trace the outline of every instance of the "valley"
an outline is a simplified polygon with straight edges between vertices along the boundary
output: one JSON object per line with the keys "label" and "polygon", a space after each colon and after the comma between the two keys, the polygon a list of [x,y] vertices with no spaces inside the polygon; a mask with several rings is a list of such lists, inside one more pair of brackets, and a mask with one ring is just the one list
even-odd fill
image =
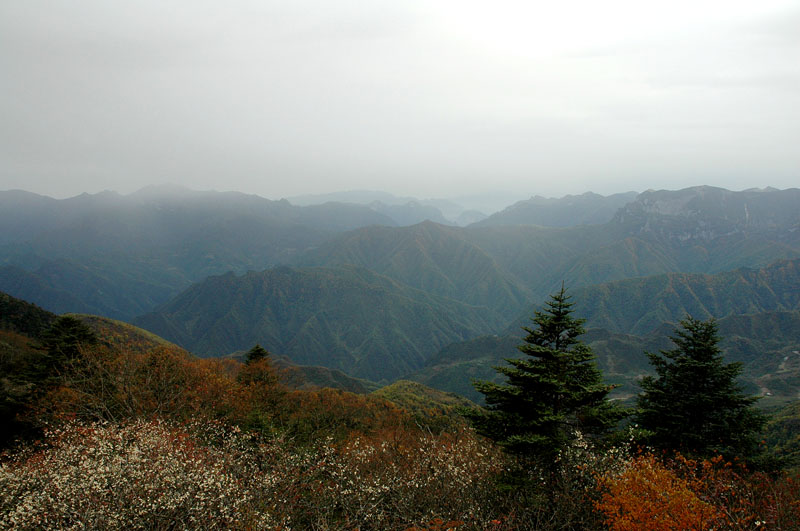
{"label": "valley", "polygon": [[449,216],[461,215],[453,204],[367,194],[318,197],[307,197],[303,206],[237,193],[198,192],[179,188],[150,188],[125,196],[109,192],[58,201],[24,192],[1,192],[0,290],[54,312],[94,314],[135,323],[202,357],[221,357],[259,343],[298,366],[319,366],[384,385],[405,378],[478,400],[469,378],[493,378],[493,366],[514,355],[522,330],[545,297],[565,282],[588,329],[587,338],[608,381],[618,384],[620,397],[635,395],[637,379],[649,370],[644,352],[667,347],[673,325],[686,315],[719,319],[729,359],[745,362],[746,387],[775,401],[797,399],[800,368],[795,361],[800,300],[800,195],[799,189],[734,192],[707,186],[681,190],[524,200],[465,227],[448,220],[436,205],[447,207]]}

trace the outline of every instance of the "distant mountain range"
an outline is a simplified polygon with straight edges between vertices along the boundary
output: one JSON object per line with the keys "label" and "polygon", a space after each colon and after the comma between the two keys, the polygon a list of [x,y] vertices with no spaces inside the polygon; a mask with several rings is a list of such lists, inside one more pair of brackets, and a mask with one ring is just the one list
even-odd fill
{"label": "distant mountain range", "polygon": [[568,195],[558,199],[535,196],[527,200],[520,201],[476,223],[475,226],[539,225],[544,226],[571,227],[569,226],[604,224],[611,220],[618,210],[630,202],[635,200],[638,194],[634,192],[615,194],[606,197],[588,192],[581,195]]}
{"label": "distant mountain range", "polygon": [[271,201],[255,196],[236,193],[199,192],[172,188],[162,189],[149,188],[125,197],[111,192],[92,195],[87,194],[59,201],[30,193],[14,191],[0,193],[0,266],[0,289],[57,311],[75,311],[128,319],[152,309],[195,282],[212,275],[233,271],[241,272],[286,262],[295,254],[320,244],[339,232],[367,225],[395,225],[391,219],[365,206],[332,203],[316,206],[296,207],[285,201]]}
{"label": "distant mountain range", "polygon": [[[259,343],[297,363],[323,366],[362,378],[388,382],[412,374],[417,380],[464,392],[470,374],[485,375],[497,360],[490,352],[513,350],[513,335],[548,294],[565,282],[592,330],[590,336],[610,377],[629,387],[646,368],[640,349],[661,346],[674,323],[688,312],[696,316],[747,320],[738,324],[753,333],[738,336],[733,355],[754,360],[759,348],[770,354],[757,363],[776,369],[767,375],[748,365],[751,385],[774,392],[794,377],[791,336],[798,307],[800,242],[800,190],[752,190],[737,192],[704,186],[675,191],[650,191],[605,197],[590,193],[558,199],[530,198],[465,228],[428,221],[405,226],[406,222],[443,212],[438,205],[366,196],[370,203],[334,202],[304,206],[237,193],[199,192],[176,188],[146,189],[126,197],[110,192],[59,200],[17,191],[0,193],[0,290],[53,311],[86,313],[132,321],[200,355],[225,355]],[[765,316],[781,326],[766,334]],[[789,356],[779,371],[773,357]],[[467,351],[478,344],[481,355]]]}

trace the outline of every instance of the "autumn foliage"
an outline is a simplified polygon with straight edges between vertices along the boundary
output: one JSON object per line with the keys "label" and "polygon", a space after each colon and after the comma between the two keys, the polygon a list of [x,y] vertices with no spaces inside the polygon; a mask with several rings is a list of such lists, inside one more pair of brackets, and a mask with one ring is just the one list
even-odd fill
{"label": "autumn foliage", "polygon": [[199,359],[171,346],[144,342],[128,349],[123,339],[79,347],[39,384],[21,415],[40,426],[43,437],[8,450],[0,458],[0,528],[213,529],[477,530],[558,529],[792,529],[799,520],[800,487],[791,478],[750,472],[738,465],[717,459],[697,461],[642,452],[631,455],[632,439],[601,451],[577,432],[571,445],[557,455],[559,466],[546,470],[528,467],[520,480],[518,460],[453,417],[428,423],[387,399],[330,389],[300,391],[286,388],[268,356],[243,363],[229,359]]}
{"label": "autumn foliage", "polygon": [[752,529],[795,529],[800,519],[800,490],[796,481],[790,476],[772,477],[766,474],[748,472],[744,466],[724,461],[722,457],[703,460],[688,459],[678,454],[666,459],[651,453],[642,453],[629,460],[621,472],[603,474],[599,479],[598,489],[603,493],[595,506],[604,516],[607,529],[622,531],[646,529],[661,530]]}

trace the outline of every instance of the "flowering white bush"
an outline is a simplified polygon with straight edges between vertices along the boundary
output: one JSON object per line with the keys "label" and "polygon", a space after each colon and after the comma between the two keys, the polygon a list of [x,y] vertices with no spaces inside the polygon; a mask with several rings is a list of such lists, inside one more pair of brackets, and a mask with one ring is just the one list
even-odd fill
{"label": "flowering white bush", "polygon": [[217,424],[204,424],[204,438],[216,433],[216,445],[200,444],[190,430],[161,421],[137,421],[125,424],[68,425],[47,432],[44,444],[7,456],[0,468],[0,528],[29,529],[54,528],[71,529],[262,528],[274,526],[256,489],[269,484],[269,478],[258,469],[258,461],[251,453],[258,450],[246,436]]}

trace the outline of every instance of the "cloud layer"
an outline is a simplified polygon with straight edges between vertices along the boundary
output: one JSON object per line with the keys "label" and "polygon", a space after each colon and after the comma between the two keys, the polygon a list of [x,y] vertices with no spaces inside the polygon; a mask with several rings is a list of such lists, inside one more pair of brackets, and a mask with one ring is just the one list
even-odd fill
{"label": "cloud layer", "polygon": [[303,193],[364,188],[421,196],[450,196],[496,189],[512,190],[520,196],[672,188],[701,183],[737,188],[768,185],[787,188],[800,182],[800,19],[800,2],[627,2],[476,2],[237,1],[228,3],[175,0],[168,2],[31,0],[0,4],[0,68],[4,72],[0,102],[0,189],[21,188],[57,196],[107,189],[129,192],[148,184],[170,182],[206,189],[235,189],[275,198]]}

